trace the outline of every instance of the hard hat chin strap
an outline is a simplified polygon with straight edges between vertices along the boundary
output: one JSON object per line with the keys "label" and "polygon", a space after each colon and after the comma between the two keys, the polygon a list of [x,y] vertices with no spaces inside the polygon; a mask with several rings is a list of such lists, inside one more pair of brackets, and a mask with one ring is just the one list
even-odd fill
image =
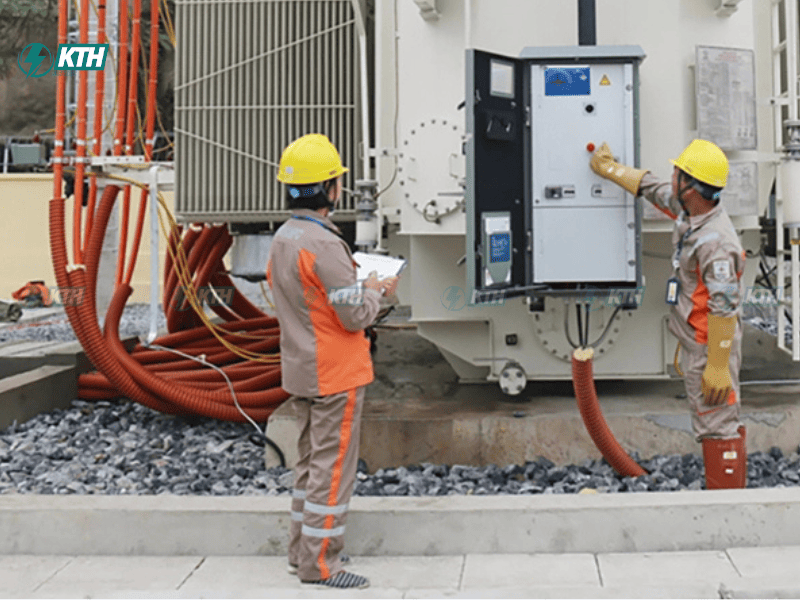
{"label": "hard hat chin strap", "polygon": [[[703,198],[714,203],[714,207],[720,203],[721,190],[707,185],[679,169],[678,187],[679,189],[677,197],[684,211],[687,211],[683,198],[683,194],[692,188],[699,193]],[[681,187],[684,180],[686,181],[686,185]]]}
{"label": "hard hat chin strap", "polygon": [[[688,213],[683,196],[686,192],[693,188],[691,180],[682,170],[678,170],[678,189],[677,198],[684,212]],[[683,184],[684,178],[688,178],[687,184],[684,187]]]}

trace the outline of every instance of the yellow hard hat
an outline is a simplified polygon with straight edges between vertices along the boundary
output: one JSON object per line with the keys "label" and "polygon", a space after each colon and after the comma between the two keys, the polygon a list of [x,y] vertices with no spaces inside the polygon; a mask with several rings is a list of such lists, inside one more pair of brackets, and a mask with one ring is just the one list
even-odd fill
{"label": "yellow hard hat", "polygon": [[676,160],[670,160],[672,164],[700,182],[719,188],[726,186],[729,169],[728,161],[723,151],[715,144],[707,140],[695,139],[688,145]]}
{"label": "yellow hard hat", "polygon": [[307,134],[292,142],[284,151],[281,157],[277,179],[282,183],[298,185],[308,185],[325,181],[335,178],[350,170],[343,166],[339,153],[336,148],[324,134]]}

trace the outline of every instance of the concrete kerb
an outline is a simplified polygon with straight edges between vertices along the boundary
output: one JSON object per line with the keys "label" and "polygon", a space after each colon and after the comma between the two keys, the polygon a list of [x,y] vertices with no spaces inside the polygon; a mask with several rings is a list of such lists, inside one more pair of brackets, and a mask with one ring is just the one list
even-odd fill
{"label": "concrete kerb", "polygon": [[[347,549],[355,555],[378,556],[413,555],[453,555],[471,553],[505,553],[648,552],[694,550],[721,550],[732,547],[800,545],[800,488],[586,495],[404,497],[353,497],[347,527]],[[129,555],[280,555],[285,554],[289,523],[289,497],[81,496],[0,495],[0,554]]]}
{"label": "concrete kerb", "polygon": [[[30,342],[20,341],[0,346],[0,431],[15,422],[24,422],[40,414],[57,409],[67,409],[78,395],[77,376],[94,369],[79,342]],[[137,338],[130,337],[122,341],[123,345],[130,351],[138,342]]]}

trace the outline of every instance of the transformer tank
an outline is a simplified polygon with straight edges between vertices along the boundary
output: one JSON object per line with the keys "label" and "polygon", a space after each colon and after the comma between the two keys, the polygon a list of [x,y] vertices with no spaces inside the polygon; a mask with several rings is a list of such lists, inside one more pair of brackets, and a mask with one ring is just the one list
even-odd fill
{"label": "transformer tank", "polygon": [[[498,381],[511,393],[527,380],[570,379],[571,347],[565,334],[565,311],[573,309],[581,294],[524,293],[476,299],[470,281],[467,241],[470,225],[467,163],[468,132],[468,49],[519,58],[525,48],[557,47],[563,57],[574,51],[577,65],[583,65],[586,48],[578,45],[578,3],[520,0],[379,0],[375,5],[375,151],[379,189],[394,181],[381,195],[380,215],[389,222],[387,249],[411,259],[401,292],[403,302],[409,304],[420,335],[436,345],[464,382]],[[640,47],[646,57],[638,63],[636,152],[625,157],[668,181],[673,170],[669,162],[698,134],[698,119],[709,114],[706,106],[698,108],[697,47],[734,50],[736,57],[752,55],[755,102],[733,102],[729,110],[751,112],[741,119],[755,124],[755,131],[746,133],[754,142],[726,152],[735,173],[745,173],[731,187],[730,212],[748,255],[758,257],[760,244],[759,217],[764,211],[775,174],[773,115],[768,100],[772,92],[770,2],[745,0],[721,11],[719,0],[604,0],[596,4],[597,47]],[[671,267],[671,221],[657,214],[639,198],[640,279],[635,286],[637,306],[615,310],[621,301],[611,293],[603,300],[591,299],[590,340],[607,333],[596,349],[595,375],[607,379],[663,378],[671,376],[676,343],[667,330],[664,294]],[[604,237],[594,232],[590,243],[576,252],[551,254],[549,260],[564,260],[565,268],[573,264],[575,255],[587,258],[603,250]],[[581,126],[569,122],[564,135],[587,148],[607,140],[582,136]],[[571,155],[569,168],[587,177],[590,152]],[[743,285],[753,286],[758,258],[748,261]],[[558,225],[568,232],[574,221],[566,216]],[[574,333],[575,315],[567,314]],[[624,85],[611,77],[610,85]]]}

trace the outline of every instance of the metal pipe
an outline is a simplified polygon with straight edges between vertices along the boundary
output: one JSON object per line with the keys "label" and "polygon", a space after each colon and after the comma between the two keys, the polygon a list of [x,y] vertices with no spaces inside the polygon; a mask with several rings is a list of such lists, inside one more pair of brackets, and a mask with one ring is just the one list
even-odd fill
{"label": "metal pipe", "polygon": [[579,45],[596,45],[596,5],[595,0],[578,0],[578,31]]}
{"label": "metal pipe", "polygon": [[[150,171],[150,256],[150,323],[147,343],[151,345],[158,335],[159,289],[159,230],[158,207],[158,177],[160,165],[156,164],[151,166]],[[163,306],[165,312],[167,307]]]}
{"label": "metal pipe", "polygon": [[369,87],[368,70],[366,16],[362,8],[360,0],[352,0],[352,4],[359,41],[359,69],[360,73],[362,133],[363,156],[362,179],[371,179],[369,151],[371,146],[370,141],[370,122]]}

